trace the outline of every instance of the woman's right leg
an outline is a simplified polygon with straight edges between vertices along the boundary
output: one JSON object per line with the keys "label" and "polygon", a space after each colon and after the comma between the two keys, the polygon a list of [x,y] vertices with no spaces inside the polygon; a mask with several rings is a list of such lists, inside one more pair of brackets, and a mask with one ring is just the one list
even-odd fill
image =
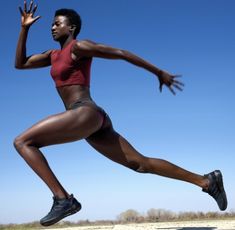
{"label": "woman's right leg", "polygon": [[39,221],[44,226],[48,226],[54,224],[65,217],[73,214],[77,212],[81,209],[81,205],[73,196],[68,194],[58,180],[50,168],[45,158],[39,148],[50,145],[75,141],[89,136],[96,131],[102,126],[103,118],[101,114],[95,110],[86,106],[85,106],[72,110],[70,110],[60,114],[52,116],[40,122],[32,127],[16,138],[14,143],[15,147],[19,153],[33,170],[34,170],[48,186],[54,195],[53,199],[54,199],[53,205],[49,213]]}
{"label": "woman's right leg", "polygon": [[69,195],[60,183],[54,174],[42,152],[40,151],[38,147],[33,146],[29,145],[24,142],[24,134],[22,134],[22,135],[16,138],[14,142],[15,148],[27,163],[34,171],[47,185],[48,186],[55,197],[64,198],[69,196]]}
{"label": "woman's right leg", "polygon": [[99,129],[102,124],[103,119],[101,115],[97,112],[90,108],[85,106],[74,110],[70,110],[63,113],[57,115],[51,116],[45,119],[33,126],[15,139],[14,144],[16,149],[28,164],[35,172],[48,186],[56,198],[64,198],[68,197],[68,194],[62,186],[54,174],[49,166],[47,161],[40,150],[40,148],[45,146],[69,142],[79,140],[88,136],[92,133]]}

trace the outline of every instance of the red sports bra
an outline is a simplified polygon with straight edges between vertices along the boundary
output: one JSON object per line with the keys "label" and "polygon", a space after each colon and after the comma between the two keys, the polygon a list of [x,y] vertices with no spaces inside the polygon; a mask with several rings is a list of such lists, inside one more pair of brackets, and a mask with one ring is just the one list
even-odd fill
{"label": "red sports bra", "polygon": [[76,40],[72,40],[66,47],[61,50],[53,50],[51,53],[51,70],[50,72],[53,79],[55,81],[56,87],[59,87],[67,85],[79,85],[90,86],[90,70],[92,59],[93,58],[82,58],[78,61],[74,61],[71,56],[71,49],[73,46],[77,41]]}

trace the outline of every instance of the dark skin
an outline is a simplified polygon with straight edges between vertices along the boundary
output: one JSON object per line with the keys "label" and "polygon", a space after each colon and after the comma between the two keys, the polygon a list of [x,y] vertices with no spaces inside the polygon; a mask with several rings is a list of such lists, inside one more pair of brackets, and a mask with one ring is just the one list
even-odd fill
{"label": "dark skin", "polygon": [[[162,159],[152,158],[147,157],[138,152],[127,140],[114,130],[111,120],[108,117],[103,124],[104,119],[98,111],[93,108],[87,106],[83,106],[73,110],[68,110],[59,114],[53,115],[37,123],[16,138],[14,144],[16,149],[28,164],[41,178],[48,186],[54,195],[60,198],[64,198],[69,196],[68,192],[62,186],[50,168],[45,158],[40,149],[42,147],[85,139],[94,148],[103,155],[111,160],[131,169],[141,173],[149,173],[185,181],[196,185],[202,188],[208,188],[208,180],[203,176],[188,171]],[[76,62],[85,57],[96,57],[110,59],[120,59],[147,70],[155,76],[159,80],[160,86],[160,92],[164,84],[174,95],[175,89],[182,90],[183,85],[180,81],[176,80],[176,76],[160,69],[128,51],[111,47],[86,40],[76,42],[72,49],[71,56]],[[26,0],[24,3],[24,9],[20,8],[21,16],[21,31],[19,37],[16,53],[15,66],[19,69],[26,69],[46,67],[51,65],[50,60],[51,49],[43,53],[30,56],[26,56],[26,44],[28,32],[31,25],[37,21],[40,17],[34,17],[37,8],[31,0],[28,10]],[[75,27],[69,23],[68,19],[64,16],[58,16],[54,18],[52,26],[52,35],[54,40],[60,43],[61,49],[67,46],[74,37],[74,33]],[[90,98],[90,91],[88,87],[77,85],[58,87],[57,90],[66,108],[80,98]]]}

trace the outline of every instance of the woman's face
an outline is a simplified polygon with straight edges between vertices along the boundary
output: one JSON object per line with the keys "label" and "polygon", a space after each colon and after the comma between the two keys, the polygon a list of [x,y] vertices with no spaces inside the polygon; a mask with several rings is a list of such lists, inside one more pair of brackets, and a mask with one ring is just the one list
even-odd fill
{"label": "woman's face", "polygon": [[56,16],[52,24],[51,30],[53,39],[56,41],[58,41],[62,39],[72,35],[71,26],[70,24],[69,26],[69,22],[66,16]]}

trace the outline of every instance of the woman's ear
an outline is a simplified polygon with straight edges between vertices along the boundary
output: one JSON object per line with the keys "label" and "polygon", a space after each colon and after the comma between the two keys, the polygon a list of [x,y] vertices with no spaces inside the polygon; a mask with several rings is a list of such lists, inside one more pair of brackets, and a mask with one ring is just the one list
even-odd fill
{"label": "woman's ear", "polygon": [[73,36],[76,29],[76,25],[71,25],[70,30],[72,32]]}

